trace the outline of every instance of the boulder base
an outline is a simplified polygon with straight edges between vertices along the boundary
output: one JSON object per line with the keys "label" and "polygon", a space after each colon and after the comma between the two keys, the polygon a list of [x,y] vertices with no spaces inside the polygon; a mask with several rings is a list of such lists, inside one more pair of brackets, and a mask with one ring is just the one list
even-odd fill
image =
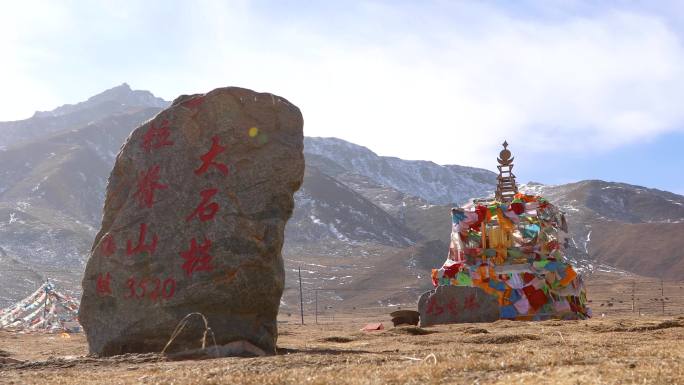
{"label": "boulder base", "polygon": [[434,289],[424,293],[419,297],[418,306],[420,317],[420,327],[439,324],[458,323],[491,322],[498,320],[500,315],[499,307],[497,298],[488,294],[482,289],[475,287],[453,286],[439,286]]}
{"label": "boulder base", "polygon": [[[188,314],[197,312],[205,316],[220,347],[235,341],[245,341],[270,354],[275,352],[277,333],[276,318],[284,285],[284,271],[281,253],[285,226],[293,210],[293,194],[301,185],[304,170],[302,116],[297,107],[275,95],[231,87],[218,89],[203,95],[181,96],[167,109],[132,132],[120,151],[108,182],[102,226],[96,237],[83,279],[83,294],[79,316],[87,337],[91,353],[105,356],[137,352],[161,352],[179,322]],[[200,319],[192,319],[174,341],[173,351],[198,349],[206,326]]]}

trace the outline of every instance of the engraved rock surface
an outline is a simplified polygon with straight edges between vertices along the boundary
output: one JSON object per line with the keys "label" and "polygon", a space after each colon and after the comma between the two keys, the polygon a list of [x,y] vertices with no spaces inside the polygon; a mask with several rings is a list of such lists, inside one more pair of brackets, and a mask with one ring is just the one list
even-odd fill
{"label": "engraved rock surface", "polygon": [[[101,228],[95,239],[83,281],[83,294],[79,317],[86,333],[91,353],[106,356],[136,352],[158,352],[163,349],[179,321],[189,313],[198,312],[205,315],[219,346],[235,341],[247,341],[269,353],[274,353],[277,339],[276,318],[284,285],[284,270],[281,252],[285,226],[293,211],[293,194],[301,185],[304,171],[303,144],[303,119],[299,109],[282,97],[229,86],[201,95],[181,96],[168,108],[132,132],[121,149],[109,179]],[[198,349],[205,328],[203,322],[192,321],[175,339],[169,351]],[[214,344],[209,336],[206,343]]]}
{"label": "engraved rock surface", "polygon": [[434,289],[424,293],[419,297],[418,306],[421,327],[439,324],[458,323],[492,322],[500,319],[500,312],[497,297],[488,294],[483,290],[477,287],[453,286],[439,286]]}

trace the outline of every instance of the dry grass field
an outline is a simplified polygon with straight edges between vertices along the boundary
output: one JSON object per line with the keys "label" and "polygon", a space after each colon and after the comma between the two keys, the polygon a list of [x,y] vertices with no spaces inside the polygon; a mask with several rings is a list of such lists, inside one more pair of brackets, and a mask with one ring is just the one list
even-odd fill
{"label": "dry grass field", "polygon": [[[322,300],[317,325],[311,308],[306,309],[306,325],[299,325],[299,311],[293,307],[289,313],[281,310],[277,356],[255,358],[225,358],[194,361],[168,361],[156,354],[122,356],[103,359],[87,357],[87,346],[83,335],[22,334],[0,331],[0,384],[331,384],[684,384],[684,284],[636,277],[610,274],[595,274],[587,279],[589,296],[595,317],[587,321],[558,321],[528,322],[498,321],[493,323],[444,325],[421,329],[413,327],[392,328],[388,315],[394,308],[376,306],[363,308],[360,301],[337,301],[334,309],[325,309]],[[374,332],[360,332],[361,327],[370,322],[383,322],[386,330]],[[404,308],[416,307],[407,303]]]}
{"label": "dry grass field", "polygon": [[423,329],[412,327],[392,328],[385,318],[386,331],[359,332],[366,320],[344,321],[315,325],[281,324],[278,355],[258,358],[225,358],[195,361],[164,361],[159,355],[131,355],[102,359],[88,358],[84,335],[76,335],[66,338],[59,335],[0,333],[0,362],[9,358],[22,362],[0,364],[0,384],[307,384],[490,384],[626,384],[684,384],[684,316],[655,317],[645,316],[613,318],[608,316],[587,321],[562,321],[526,322],[498,321],[493,323],[445,325]]}

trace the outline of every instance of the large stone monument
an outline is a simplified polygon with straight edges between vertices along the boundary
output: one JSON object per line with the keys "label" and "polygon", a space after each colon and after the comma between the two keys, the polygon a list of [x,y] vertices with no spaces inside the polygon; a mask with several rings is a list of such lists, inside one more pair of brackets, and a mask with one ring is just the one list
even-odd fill
{"label": "large stone monument", "polygon": [[[203,95],[181,96],[167,109],[132,132],[118,155],[108,183],[102,226],[95,239],[83,281],[83,295],[79,317],[86,333],[91,353],[107,356],[132,352],[158,352],[163,349],[175,327],[189,313],[198,312],[205,315],[219,346],[238,341],[252,344],[268,353],[274,353],[277,339],[276,317],[284,285],[284,269],[281,253],[285,226],[293,210],[293,193],[301,186],[304,170],[302,116],[298,108],[281,97],[240,88],[219,88]],[[175,339],[172,350],[198,349],[202,331],[189,328]]]}

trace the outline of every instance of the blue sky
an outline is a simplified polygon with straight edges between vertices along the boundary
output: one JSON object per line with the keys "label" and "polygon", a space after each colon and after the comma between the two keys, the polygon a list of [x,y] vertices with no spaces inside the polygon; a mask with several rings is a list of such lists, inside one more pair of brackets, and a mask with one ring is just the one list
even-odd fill
{"label": "blue sky", "polygon": [[65,103],[74,103],[123,82],[171,100],[180,94],[208,91],[219,86],[235,85],[278,94],[298,105],[304,113],[306,135],[339,137],[368,147],[380,154],[493,169],[500,143],[507,138],[516,156],[518,178],[556,184],[589,178],[619,181],[683,193],[681,150],[684,146],[684,29],[684,2],[484,1],[194,1],[52,1],[4,2],[0,19],[0,83],[2,87],[0,121],[27,118],[36,110],[48,110]]}

